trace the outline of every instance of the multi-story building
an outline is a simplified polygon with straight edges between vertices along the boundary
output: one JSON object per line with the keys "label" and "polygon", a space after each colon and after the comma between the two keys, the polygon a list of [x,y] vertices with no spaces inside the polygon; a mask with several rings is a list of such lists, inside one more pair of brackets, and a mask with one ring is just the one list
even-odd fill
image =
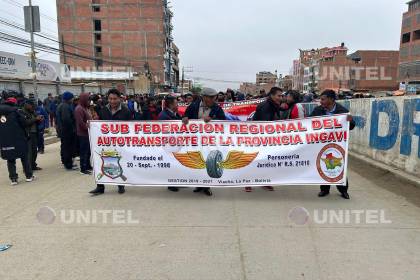
{"label": "multi-story building", "polygon": [[282,89],[285,91],[292,90],[293,88],[293,76],[291,75],[287,75],[283,77],[282,85]]}
{"label": "multi-story building", "polygon": [[180,85],[180,76],[179,57],[179,49],[174,42],[173,44],[172,42],[171,53],[171,60],[172,58],[171,65],[172,69],[171,70],[171,76],[170,74],[171,82],[172,86],[177,87]]}
{"label": "multi-story building", "polygon": [[403,14],[401,33],[399,65],[399,73],[398,78],[399,82],[404,83],[407,92],[412,93],[420,92],[420,0],[413,0],[408,2],[408,11]]}
{"label": "multi-story building", "polygon": [[301,69],[300,60],[296,59],[297,60],[293,60],[292,74],[293,80],[292,86],[293,90],[302,91],[301,85],[304,83],[300,80],[302,79],[300,72]]}
{"label": "multi-story building", "polygon": [[267,92],[269,92],[272,87],[278,86],[278,82],[279,82],[277,71],[276,70],[274,75],[273,73],[267,71],[263,71],[256,74],[256,83],[252,83],[246,82],[241,84],[240,86],[240,90],[242,93],[254,95],[258,95],[261,90],[263,90]]}
{"label": "multi-story building", "polygon": [[274,86],[277,82],[278,77],[277,76],[277,70],[274,75],[272,72],[263,71],[256,74],[256,83],[257,85],[264,84],[271,84]]}
{"label": "multi-story building", "polygon": [[[332,89],[336,91],[393,91],[398,89],[397,73],[398,63],[398,51],[366,50],[360,50],[348,56],[348,49],[343,42],[341,45],[335,47],[300,51],[300,73],[302,84],[302,91],[305,93],[314,91],[321,92],[327,89]],[[294,66],[294,75],[299,74],[298,67]],[[297,81],[296,76],[293,81]],[[294,83],[294,88],[297,88]]]}
{"label": "multi-story building", "polygon": [[354,63],[350,63],[350,74],[348,88],[356,92],[379,91],[394,91],[398,89],[398,80],[397,75],[398,71],[399,51],[390,51],[368,50],[358,50],[347,57]]}
{"label": "multi-story building", "polygon": [[348,77],[347,72],[351,63],[347,57],[348,49],[343,42],[340,46],[329,48],[325,48],[320,58],[313,62],[313,81],[311,91],[321,92],[327,89],[332,89],[336,91],[348,91]]}
{"label": "multi-story building", "polygon": [[319,49],[313,49],[301,50],[300,48],[299,60],[293,60],[293,89],[300,91],[305,93],[313,90],[312,85],[314,83],[313,78],[314,74],[313,72],[315,64],[323,55],[329,48],[323,48]]}
{"label": "multi-story building", "polygon": [[93,68],[97,68],[107,71],[128,68],[133,72],[146,74],[154,85],[172,87],[175,80],[172,76],[176,74],[171,64],[177,63],[173,58],[175,52],[180,52],[173,50],[172,23],[173,12],[169,9],[167,0],[121,0],[117,1],[95,0],[57,0],[58,26],[60,45],[62,49],[61,62],[68,64],[73,69],[89,71]]}

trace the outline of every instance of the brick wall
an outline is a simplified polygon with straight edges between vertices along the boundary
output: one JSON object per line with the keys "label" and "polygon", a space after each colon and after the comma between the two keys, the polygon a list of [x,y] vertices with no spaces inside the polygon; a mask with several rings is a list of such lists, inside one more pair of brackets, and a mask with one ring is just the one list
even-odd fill
{"label": "brick wall", "polygon": [[[153,76],[157,76],[159,82],[164,82],[164,65],[165,39],[163,19],[163,5],[161,0],[101,0],[97,1],[100,11],[93,11],[92,0],[57,0],[59,36],[63,36],[66,51],[89,57],[96,57],[103,60],[103,66],[129,66],[138,72],[145,72],[144,65],[147,60]],[[66,58],[66,63],[73,67],[95,67],[95,61],[71,57],[62,55],[61,62]],[[94,19],[101,21],[101,41],[95,40]],[[94,51],[96,46],[102,47],[101,54]],[[76,48],[68,45],[78,46]]]}

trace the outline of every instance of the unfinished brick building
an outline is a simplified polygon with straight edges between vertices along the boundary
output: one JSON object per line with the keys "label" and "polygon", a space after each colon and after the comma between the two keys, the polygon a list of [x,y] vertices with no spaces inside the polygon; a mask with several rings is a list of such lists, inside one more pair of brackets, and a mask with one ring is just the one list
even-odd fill
{"label": "unfinished brick building", "polygon": [[174,65],[177,60],[175,55],[172,33],[173,26],[171,22],[173,15],[168,6],[167,0],[57,0],[58,26],[60,45],[64,52],[61,56],[61,62],[70,65],[73,69],[80,68],[84,71],[89,71],[93,68],[98,68],[104,70],[126,66],[131,67],[134,72],[147,74],[152,82],[163,86],[173,86],[173,81],[178,80],[173,77],[179,75],[179,70]]}

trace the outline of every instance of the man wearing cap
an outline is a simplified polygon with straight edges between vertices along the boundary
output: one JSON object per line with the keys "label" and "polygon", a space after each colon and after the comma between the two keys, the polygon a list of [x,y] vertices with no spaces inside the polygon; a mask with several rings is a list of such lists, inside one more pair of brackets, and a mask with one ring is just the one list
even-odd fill
{"label": "man wearing cap", "polygon": [[18,175],[16,171],[16,159],[20,158],[27,182],[32,182],[34,178],[33,176],[33,172],[28,159],[28,137],[25,126],[26,125],[24,117],[18,110],[17,105],[17,100],[14,98],[7,98],[4,104],[0,104],[0,142],[1,158],[7,161],[7,165],[10,179],[13,186],[18,184]]}
{"label": "man wearing cap", "polygon": [[[132,120],[132,114],[126,105],[122,101],[122,96],[121,92],[116,89],[110,89],[108,92],[108,105],[101,108],[98,115],[100,120],[115,121],[127,121]],[[98,184],[96,188],[89,192],[93,195],[100,195],[104,194],[105,188],[104,184]],[[118,194],[125,194],[125,189],[124,185],[118,185]]]}
{"label": "man wearing cap", "polygon": [[[339,114],[345,114],[350,112],[344,107],[340,104],[336,102],[337,95],[336,95],[335,91],[331,90],[326,90],[321,93],[320,102],[321,105],[315,108],[312,113],[310,117],[325,116],[329,116]],[[341,195],[344,199],[349,199],[348,188],[348,180],[346,184],[347,185],[337,186],[337,188]],[[330,189],[330,185],[323,185],[319,194],[317,195],[320,197],[324,197],[329,195]],[[350,130],[354,129],[356,124],[351,115],[348,115],[348,120],[350,123]]]}
{"label": "man wearing cap", "polygon": [[191,93],[193,98],[193,102],[197,102],[197,101],[201,100],[200,95],[201,89],[197,87],[191,89]]}
{"label": "man wearing cap", "polygon": [[56,124],[57,134],[61,141],[61,154],[62,162],[66,170],[70,171],[78,169],[73,164],[73,156],[76,143],[76,127],[74,115],[73,111],[73,103],[74,95],[70,92],[64,92],[62,96],[63,102],[58,106],[56,114]]}
{"label": "man wearing cap", "polygon": [[[203,100],[199,99],[193,103],[187,108],[185,113],[183,119],[184,124],[186,124],[191,120],[198,120],[200,119],[206,122],[210,122],[212,120],[226,120],[225,114],[222,108],[217,104],[216,100],[218,93],[217,91],[211,88],[203,88],[201,94]],[[209,196],[213,196],[210,188],[199,187],[194,190],[194,192],[202,192]]]}
{"label": "man wearing cap", "polygon": [[37,166],[36,159],[37,161],[38,145],[38,123],[43,121],[43,116],[38,116],[35,111],[36,107],[35,101],[31,99],[27,99],[24,104],[24,108],[21,111],[23,117],[24,115],[26,132],[29,137],[28,146],[28,157],[31,167],[33,171],[38,171],[43,169]]}

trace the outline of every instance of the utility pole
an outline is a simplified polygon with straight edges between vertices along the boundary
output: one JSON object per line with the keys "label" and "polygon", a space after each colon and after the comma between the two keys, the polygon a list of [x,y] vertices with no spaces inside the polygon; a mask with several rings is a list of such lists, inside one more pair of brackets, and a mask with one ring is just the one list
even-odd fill
{"label": "utility pole", "polygon": [[184,79],[185,69],[186,68],[182,67],[182,77],[181,90],[181,94],[183,97],[184,93]]}
{"label": "utility pole", "polygon": [[32,0],[29,0],[29,6],[24,6],[25,24],[25,31],[30,33],[31,46],[31,50],[30,54],[31,62],[32,74],[31,72],[33,83],[33,91],[34,97],[37,103],[38,98],[37,85],[37,75],[36,54],[35,49],[34,32],[40,32],[40,25],[39,6],[32,6]]}
{"label": "utility pole", "polygon": [[32,69],[33,87],[33,91],[35,99],[35,102],[38,102],[37,81],[37,76],[36,78],[37,73],[36,60],[35,46],[34,37],[34,17],[32,7],[32,0],[29,0],[30,14],[31,30],[30,34],[31,44],[31,63]]}
{"label": "utility pole", "polygon": [[64,36],[65,35],[61,34],[61,42],[63,57],[63,63],[66,64],[67,64],[67,58],[65,49]]}
{"label": "utility pole", "polygon": [[184,94],[184,90],[185,76],[185,72],[190,73],[194,72],[193,71],[193,67],[190,66],[189,68],[188,66],[186,70],[185,67],[182,67],[182,87],[181,85],[182,89],[181,93],[182,95]]}

